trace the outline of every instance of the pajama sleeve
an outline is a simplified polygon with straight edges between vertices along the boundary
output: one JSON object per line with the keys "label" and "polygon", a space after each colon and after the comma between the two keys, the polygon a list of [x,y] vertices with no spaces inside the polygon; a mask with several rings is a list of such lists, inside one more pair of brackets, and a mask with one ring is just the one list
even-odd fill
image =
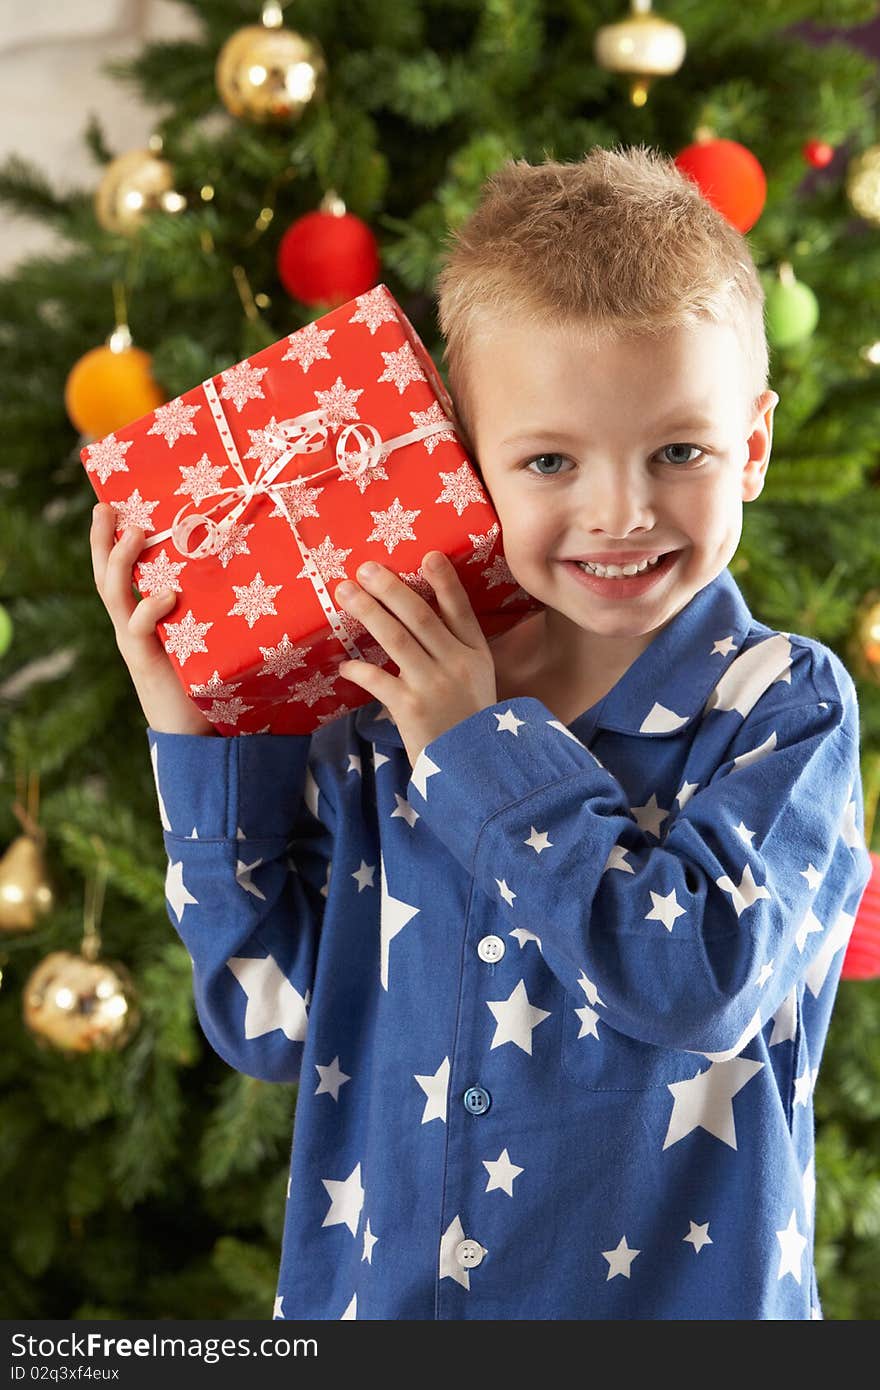
{"label": "pajama sleeve", "polygon": [[332,841],[328,802],[322,796],[309,761],[310,735],[254,735],[228,737],[167,734],[147,729],[167,856],[166,901],[169,918],[192,958],[195,1005],[208,1042],[229,1065],[260,1080],[291,1081],[298,1077],[307,1025],[308,1005],[321,929]]}
{"label": "pajama sleeve", "polygon": [[[567,989],[589,1003],[607,1026],[639,1042],[722,1057],[736,1053],[799,983],[818,996],[830,971],[835,979],[871,866],[864,843],[856,701],[835,688],[833,698],[787,703],[774,691],[772,715],[758,705],[744,722],[728,713],[708,718],[736,718],[738,726],[703,786],[683,787],[671,806],[630,806],[622,784],[537,699],[523,697],[480,711],[429,744],[416,761],[410,785],[414,806],[506,916],[509,931],[521,927],[538,937],[545,961]],[[646,760],[651,760],[651,740],[643,739]]]}

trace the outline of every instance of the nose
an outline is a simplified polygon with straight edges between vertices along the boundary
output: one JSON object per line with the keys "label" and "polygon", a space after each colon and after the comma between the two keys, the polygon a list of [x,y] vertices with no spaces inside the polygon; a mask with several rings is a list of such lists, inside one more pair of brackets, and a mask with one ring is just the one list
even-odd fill
{"label": "nose", "polygon": [[604,536],[610,539],[621,539],[654,529],[656,517],[656,504],[653,481],[642,466],[630,466],[619,457],[610,456],[601,460],[593,460],[583,478],[583,494],[579,501],[580,516],[588,534],[593,538]]}

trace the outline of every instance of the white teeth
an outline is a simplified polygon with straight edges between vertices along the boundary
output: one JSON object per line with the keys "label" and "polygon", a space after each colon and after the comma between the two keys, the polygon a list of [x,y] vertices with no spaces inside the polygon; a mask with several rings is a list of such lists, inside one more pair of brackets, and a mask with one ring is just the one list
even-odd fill
{"label": "white teeth", "polygon": [[592,562],[578,562],[581,568],[598,576],[613,578],[625,576],[632,576],[656,565],[661,557],[657,556],[637,564],[630,564],[623,567],[615,565],[603,565]]}

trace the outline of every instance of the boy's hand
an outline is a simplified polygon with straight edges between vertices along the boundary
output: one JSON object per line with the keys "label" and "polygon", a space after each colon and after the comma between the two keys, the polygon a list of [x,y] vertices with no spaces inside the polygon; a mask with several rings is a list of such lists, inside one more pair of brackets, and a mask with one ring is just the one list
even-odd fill
{"label": "boy's hand", "polygon": [[186,694],[155,630],[156,622],[171,611],[177,596],[173,593],[163,600],[157,596],[142,597],[139,602],[133,592],[132,567],[142,548],[146,533],[141,528],[129,527],[114,545],[113,538],[116,522],[115,508],[109,503],[99,503],[94,507],[90,538],[94,578],[98,592],[113,623],[117,644],[129,670],[144,714],[150,727],[159,732],[190,734],[214,734],[214,727]]}
{"label": "boy's hand", "polygon": [[[423,561],[422,568],[437,593],[440,615],[393,573],[380,565],[372,578],[357,570],[361,586],[353,585],[350,596],[342,593],[345,585],[336,585],[334,601],[356,617],[400,668],[397,677],[364,661],[343,661],[337,669],[344,678],[358,684],[386,706],[399,731],[412,767],[425,745],[472,714],[497,702],[496,673],[492,654],[452,563],[439,552],[431,552]],[[437,569],[430,563],[437,557]]]}

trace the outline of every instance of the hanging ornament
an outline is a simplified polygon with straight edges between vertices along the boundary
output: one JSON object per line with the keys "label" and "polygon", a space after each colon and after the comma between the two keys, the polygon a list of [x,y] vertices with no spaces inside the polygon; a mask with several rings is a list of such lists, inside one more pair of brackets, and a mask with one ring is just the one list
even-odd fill
{"label": "hanging ornament", "polygon": [[99,858],[93,881],[87,884],[83,939],[80,954],[62,950],[52,952],[38,964],[26,981],[23,994],[23,1017],[28,1030],[43,1043],[61,1051],[82,1053],[122,1049],[140,1023],[136,988],[131,975],[123,964],[99,959],[100,941],[98,925],[103,905],[106,867]]}
{"label": "hanging ornament", "polygon": [[847,658],[854,676],[858,679],[872,682],[880,686],[880,590],[871,590],[863,599],[857,610],[855,623],[847,645]]}
{"label": "hanging ornament", "polygon": [[307,305],[335,307],[375,287],[380,277],[380,259],[375,237],[366,223],[346,210],[343,200],[331,191],[323,198],[319,209],[301,216],[286,230],[279,244],[277,266],[279,278],[289,294]]}
{"label": "hanging ornament", "polygon": [[[27,808],[18,798],[11,808],[21,824],[24,832],[12,841],[0,861],[0,932],[9,933],[32,930],[54,906],[55,896],[44,854],[46,835],[37,822],[38,800],[38,776],[33,772],[29,779]],[[22,781],[19,777],[19,799],[23,790]]]}
{"label": "hanging ornament", "polygon": [[98,223],[107,231],[133,237],[148,213],[160,210],[171,213],[180,212],[186,205],[186,199],[173,188],[173,171],[171,165],[158,154],[162,146],[161,137],[153,136],[149,148],[134,149],[117,157],[107,166],[93,198]]}
{"label": "hanging ornament", "polygon": [[4,655],[11,645],[13,628],[11,616],[6,608],[0,603],[0,659]]}
{"label": "hanging ornament", "polygon": [[679,70],[686,54],[685,35],[679,26],[652,13],[652,0],[630,0],[631,17],[616,23],[600,26],[594,38],[594,57],[599,66],[608,71],[630,75],[630,101],[633,106],[641,107],[646,104],[651,83],[659,76],[670,76]]}
{"label": "hanging ornament", "polygon": [[790,263],[784,262],[779,265],[778,276],[765,295],[765,314],[768,340],[773,347],[785,348],[806,340],[811,336],[819,320],[819,306],[816,296],[809,286],[797,280]]}
{"label": "hanging ornament", "polygon": [[317,42],[283,26],[280,6],[276,2],[263,5],[262,23],[239,29],[226,40],[217,58],[215,77],[218,93],[227,110],[235,117],[241,117],[258,124],[297,120],[311,103],[323,97],[326,80],[326,64],[321,47]]}
{"label": "hanging ornament", "polygon": [[849,165],[846,180],[846,192],[850,203],[857,215],[876,226],[880,226],[880,145],[874,145],[855,157]]}
{"label": "hanging ornament", "polygon": [[696,141],[679,152],[674,159],[675,164],[696,183],[707,200],[740,232],[745,233],[756,223],[766,202],[766,178],[761,165],[751,151],[736,141],[714,138],[709,130],[698,130]]}
{"label": "hanging ornament", "polygon": [[832,161],[835,151],[831,144],[817,139],[811,139],[804,144],[802,151],[805,161],[815,168],[825,168]]}
{"label": "hanging ornament", "polygon": [[114,299],[116,307],[116,327],[104,345],[89,350],[73,366],[66,380],[64,396],[68,418],[82,435],[98,439],[146,415],[165,402],[167,398],[152,376],[152,358],[147,352],[134,346],[127,322],[123,287],[117,282],[114,286]]}
{"label": "hanging ornament", "polygon": [[845,979],[867,979],[880,977],[880,854],[869,851],[872,867],[872,872],[858,909],[842,966],[841,977]]}

